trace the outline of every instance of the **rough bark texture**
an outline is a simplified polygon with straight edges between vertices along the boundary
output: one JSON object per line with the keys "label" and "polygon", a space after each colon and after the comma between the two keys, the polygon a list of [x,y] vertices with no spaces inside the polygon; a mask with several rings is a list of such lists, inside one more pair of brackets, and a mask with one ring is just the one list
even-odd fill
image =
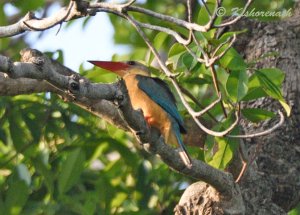
{"label": "rough bark texture", "polygon": [[[239,40],[237,46],[248,61],[256,59],[269,52],[278,52],[278,56],[269,57],[262,60],[257,64],[258,68],[265,68],[276,67],[281,69],[285,72],[286,76],[283,86],[284,96],[286,100],[292,107],[292,114],[281,128],[269,136],[245,141],[249,148],[249,153],[257,155],[247,174],[243,179],[241,183],[241,187],[246,207],[246,214],[284,214],[293,208],[300,200],[300,120],[299,86],[300,50],[300,4],[298,4],[296,9],[292,18],[280,22],[262,23],[251,21],[245,21],[240,23],[239,28],[246,27],[251,30]],[[269,99],[263,99],[250,105],[253,107],[262,107],[274,110],[280,108],[280,105]],[[245,125],[246,132],[252,132],[253,126]],[[273,123],[270,122],[263,125],[262,128]]]}
{"label": "rough bark texture", "polygon": [[[236,191],[238,188],[233,191],[237,198],[227,199],[222,198],[222,197],[218,191],[208,184],[204,182],[196,182],[191,185],[186,189],[181,198],[179,204],[174,208],[175,215],[195,214],[196,215],[215,215],[230,214],[235,215],[244,214],[245,209],[243,201],[240,197],[240,193]],[[235,186],[238,187],[238,185]]]}
{"label": "rough bark texture", "polygon": [[[286,100],[292,108],[292,113],[283,126],[272,134],[265,137],[251,139],[244,141],[250,160],[254,157],[254,161],[250,165],[239,183],[243,197],[245,208],[245,214],[273,215],[286,214],[299,203],[300,199],[300,104],[299,100],[300,92],[300,87],[299,83],[300,75],[300,3],[298,3],[292,17],[288,19],[276,22],[270,22],[264,23],[252,20],[243,20],[234,26],[234,29],[249,29],[246,34],[240,35],[235,45],[239,52],[243,54],[246,60],[249,62],[259,58],[264,54],[272,52],[278,52],[276,56],[268,57],[258,61],[257,68],[270,68],[275,67],[279,68],[285,72],[286,76],[283,86],[283,93]],[[203,190],[204,184],[200,189],[197,182],[190,186],[183,195],[180,202],[175,209],[177,214],[236,214],[233,212],[220,211],[218,201],[222,202],[223,200],[218,199],[218,194],[208,186]],[[270,99],[262,99],[247,105],[250,107],[262,107],[273,111],[281,108],[281,105]],[[246,133],[253,133],[259,128],[262,130],[276,123],[272,120],[261,125],[257,126],[245,123],[243,125]],[[229,172],[237,168],[229,168]],[[200,194],[196,199],[195,193]],[[200,196],[205,197],[203,202]],[[188,194],[191,198],[186,200]]]}

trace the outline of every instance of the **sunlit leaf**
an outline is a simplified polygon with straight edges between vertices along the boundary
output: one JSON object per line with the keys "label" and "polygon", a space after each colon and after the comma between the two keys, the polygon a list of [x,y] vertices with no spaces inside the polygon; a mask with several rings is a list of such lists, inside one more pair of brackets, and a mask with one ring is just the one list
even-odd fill
{"label": "sunlit leaf", "polygon": [[230,48],[226,53],[220,60],[220,64],[223,68],[231,70],[235,70],[242,71],[246,70],[247,65],[245,63],[243,59],[239,53],[233,48]]}
{"label": "sunlit leaf", "polygon": [[209,164],[216,168],[221,169],[225,169],[229,163],[232,159],[234,155],[234,153],[238,146],[238,142],[236,139],[224,138],[215,137],[215,140],[218,145],[218,150],[213,157]]}
{"label": "sunlit leaf", "polygon": [[227,92],[230,98],[235,102],[241,101],[243,97],[247,94],[248,88],[248,78],[247,74],[245,70],[237,71],[238,70],[233,70],[230,74],[227,80],[226,87]]}
{"label": "sunlit leaf", "polygon": [[111,205],[113,206],[111,207],[118,207],[123,203],[126,198],[127,200],[128,195],[126,193],[120,192],[121,193],[117,193],[117,194],[112,201]]}
{"label": "sunlit leaf", "polygon": [[[262,86],[265,92],[271,97],[278,100],[281,104],[285,110],[288,116],[289,116],[291,112],[291,108],[289,106],[285,101],[282,95],[281,90],[271,79],[269,79],[267,75],[266,75],[262,72],[258,70],[257,69],[256,73],[260,83]],[[276,76],[278,82],[283,80],[282,76]]]}
{"label": "sunlit leaf", "polygon": [[[159,32],[155,37],[153,41],[154,41],[153,44],[153,45],[157,50],[161,50],[160,49],[167,38],[168,38],[168,34],[167,34],[163,32]],[[149,49],[150,53],[149,59],[148,61],[148,65],[150,65],[154,58],[154,55]]]}

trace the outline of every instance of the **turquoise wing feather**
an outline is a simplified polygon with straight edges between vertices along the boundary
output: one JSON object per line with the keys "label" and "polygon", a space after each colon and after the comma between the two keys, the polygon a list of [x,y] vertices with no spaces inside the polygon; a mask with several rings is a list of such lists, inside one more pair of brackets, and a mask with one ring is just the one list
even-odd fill
{"label": "turquoise wing feather", "polygon": [[185,164],[189,169],[192,165],[192,161],[187,152],[187,150],[182,140],[180,133],[186,133],[186,130],[184,126],[183,120],[180,115],[177,109],[175,97],[170,90],[167,84],[160,79],[137,75],[136,77],[138,81],[138,87],[144,92],[155,102],[163,108],[168,114],[172,123],[172,129],[176,136],[177,141],[180,147],[179,150],[179,155]]}
{"label": "turquoise wing feather", "polygon": [[181,133],[186,133],[186,131],[183,120],[180,115],[177,109],[175,97],[174,96],[165,82],[158,78],[153,78],[140,75],[137,75],[136,77],[138,81],[138,87],[142,90],[154,101],[159,105],[174,119],[176,123],[178,123]]}

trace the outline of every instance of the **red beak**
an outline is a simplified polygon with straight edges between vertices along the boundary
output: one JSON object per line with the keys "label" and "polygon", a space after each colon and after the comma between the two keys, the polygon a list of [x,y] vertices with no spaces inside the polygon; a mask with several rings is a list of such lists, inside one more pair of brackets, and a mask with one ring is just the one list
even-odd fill
{"label": "red beak", "polygon": [[121,62],[105,61],[87,61],[93,64],[98,67],[100,67],[107,70],[114,72],[117,72],[121,70],[125,70],[129,68],[129,65],[125,63]]}

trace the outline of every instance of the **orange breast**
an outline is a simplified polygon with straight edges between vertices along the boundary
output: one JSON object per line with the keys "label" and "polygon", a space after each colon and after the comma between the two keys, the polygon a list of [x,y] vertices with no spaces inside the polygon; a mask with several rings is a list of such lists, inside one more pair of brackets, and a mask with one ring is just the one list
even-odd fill
{"label": "orange breast", "polygon": [[161,133],[165,136],[166,132],[169,133],[165,130],[169,130],[170,128],[171,123],[168,116],[166,112],[148,96],[145,92],[138,88],[138,82],[134,75],[128,75],[124,77],[124,79],[126,84],[133,108],[137,110],[137,109],[141,109],[143,112],[145,118],[149,125],[156,128],[160,130]]}

